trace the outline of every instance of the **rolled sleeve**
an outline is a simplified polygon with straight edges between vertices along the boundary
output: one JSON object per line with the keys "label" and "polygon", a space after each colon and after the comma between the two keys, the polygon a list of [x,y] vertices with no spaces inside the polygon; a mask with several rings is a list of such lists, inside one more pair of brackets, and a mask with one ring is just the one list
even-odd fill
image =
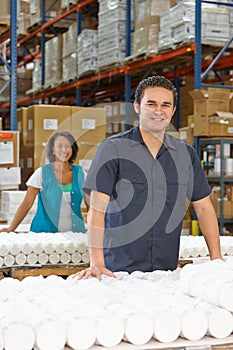
{"label": "rolled sleeve", "polygon": [[89,170],[83,187],[83,191],[88,194],[90,194],[92,190],[95,190],[106,194],[111,196],[116,182],[116,178],[118,173],[118,153],[116,148],[114,144],[111,140],[106,140],[101,143],[98,148],[94,159]]}

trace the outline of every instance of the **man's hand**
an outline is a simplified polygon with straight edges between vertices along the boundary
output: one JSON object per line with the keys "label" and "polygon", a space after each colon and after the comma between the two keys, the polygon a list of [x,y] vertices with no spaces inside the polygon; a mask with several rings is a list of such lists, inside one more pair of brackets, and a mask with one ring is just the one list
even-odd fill
{"label": "man's hand", "polygon": [[98,278],[96,279],[101,280],[101,276],[102,274],[115,278],[115,275],[109,270],[104,266],[101,266],[95,265],[82,270],[73,276],[73,278],[77,277],[79,281],[80,280],[83,279],[87,279],[92,276]]}

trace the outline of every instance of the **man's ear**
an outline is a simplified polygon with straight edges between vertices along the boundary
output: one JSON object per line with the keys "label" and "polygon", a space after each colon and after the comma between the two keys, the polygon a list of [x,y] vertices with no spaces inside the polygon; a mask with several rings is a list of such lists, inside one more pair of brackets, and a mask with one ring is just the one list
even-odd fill
{"label": "man's ear", "polygon": [[134,109],[137,114],[139,114],[140,109],[140,105],[135,101],[134,102]]}

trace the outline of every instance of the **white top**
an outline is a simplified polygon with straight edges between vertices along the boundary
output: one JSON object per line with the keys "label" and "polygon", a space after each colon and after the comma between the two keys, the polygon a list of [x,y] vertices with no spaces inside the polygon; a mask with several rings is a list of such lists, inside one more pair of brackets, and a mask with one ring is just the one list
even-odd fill
{"label": "white top", "polygon": [[[72,216],[71,203],[71,199],[70,192],[63,192],[60,211],[59,222],[58,228],[59,232],[63,232],[72,231]],[[42,169],[40,166],[31,176],[26,183],[27,186],[31,186],[38,189],[42,192]]]}

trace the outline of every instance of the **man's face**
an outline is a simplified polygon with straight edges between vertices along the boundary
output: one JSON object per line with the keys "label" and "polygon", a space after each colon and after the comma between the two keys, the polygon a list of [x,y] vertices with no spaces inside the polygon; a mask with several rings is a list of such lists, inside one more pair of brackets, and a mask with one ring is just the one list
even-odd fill
{"label": "man's face", "polygon": [[150,87],[145,89],[140,105],[135,102],[134,105],[135,110],[139,115],[139,123],[141,128],[149,132],[154,133],[163,132],[169,124],[175,111],[174,100],[172,91],[166,89],[162,87]]}

